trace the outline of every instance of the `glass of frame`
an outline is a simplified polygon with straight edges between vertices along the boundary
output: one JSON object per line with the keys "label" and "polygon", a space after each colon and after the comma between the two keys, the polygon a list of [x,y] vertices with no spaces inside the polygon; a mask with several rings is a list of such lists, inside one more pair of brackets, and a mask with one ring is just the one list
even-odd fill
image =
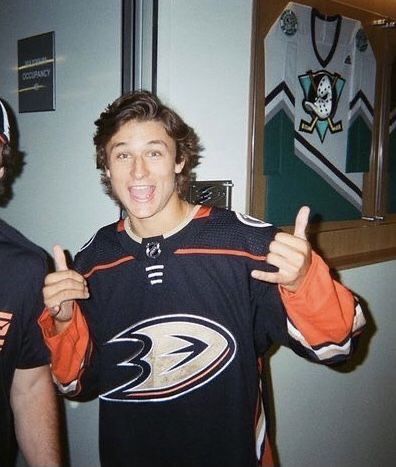
{"label": "glass of frame", "polygon": [[288,230],[300,205],[307,204],[312,208],[312,223],[310,227],[310,240],[334,268],[351,267],[396,257],[396,222],[386,211],[384,200],[385,195],[384,172],[390,144],[384,143],[384,138],[389,139],[390,76],[389,63],[392,52],[391,28],[373,26],[379,19],[378,15],[331,1],[316,1],[256,0],[254,6],[254,19],[252,51],[250,214],[282,226]]}

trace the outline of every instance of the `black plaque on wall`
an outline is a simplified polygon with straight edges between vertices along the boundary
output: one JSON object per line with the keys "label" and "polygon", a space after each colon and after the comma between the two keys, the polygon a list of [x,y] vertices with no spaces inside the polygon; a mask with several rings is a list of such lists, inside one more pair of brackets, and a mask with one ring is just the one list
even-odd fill
{"label": "black plaque on wall", "polygon": [[18,40],[18,79],[19,113],[25,112],[48,111],[55,110],[55,34],[54,31]]}

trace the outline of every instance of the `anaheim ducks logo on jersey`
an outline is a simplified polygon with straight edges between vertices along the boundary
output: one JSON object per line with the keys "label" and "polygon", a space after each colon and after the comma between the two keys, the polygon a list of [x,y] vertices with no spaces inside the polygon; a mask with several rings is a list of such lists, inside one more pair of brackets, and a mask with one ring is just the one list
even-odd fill
{"label": "anaheim ducks logo on jersey", "polygon": [[122,402],[164,401],[180,397],[205,385],[218,376],[232,361],[236,352],[236,343],[234,338],[228,330],[216,322],[199,316],[184,314],[174,314],[145,320],[123,331],[112,338],[106,343],[113,345],[123,345],[130,344],[126,348],[126,354],[128,358],[118,363],[118,367],[130,367],[131,373],[131,379],[119,386],[101,395],[102,400]]}
{"label": "anaheim ducks logo on jersey", "polygon": [[329,128],[332,134],[339,132],[343,129],[341,121],[335,123],[333,119],[337,110],[337,105],[343,89],[345,82],[338,73],[332,74],[324,70],[316,72],[308,71],[308,73],[298,77],[305,96],[302,104],[304,109],[311,117],[311,123],[301,119],[299,130],[305,132],[311,133],[316,129],[322,144]]}

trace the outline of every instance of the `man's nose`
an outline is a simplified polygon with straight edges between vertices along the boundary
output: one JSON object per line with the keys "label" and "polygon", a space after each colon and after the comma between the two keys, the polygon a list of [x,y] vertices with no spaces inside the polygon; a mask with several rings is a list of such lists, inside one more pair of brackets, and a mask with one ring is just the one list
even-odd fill
{"label": "man's nose", "polygon": [[138,179],[144,178],[147,174],[148,173],[147,168],[146,162],[143,157],[139,156],[135,158],[131,168],[131,175]]}

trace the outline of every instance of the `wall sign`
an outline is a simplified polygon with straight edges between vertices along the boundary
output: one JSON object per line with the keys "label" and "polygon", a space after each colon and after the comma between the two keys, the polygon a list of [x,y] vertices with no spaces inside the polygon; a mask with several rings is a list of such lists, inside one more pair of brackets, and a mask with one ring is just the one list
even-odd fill
{"label": "wall sign", "polygon": [[19,113],[27,112],[46,111],[55,110],[55,98],[54,94],[55,84],[55,34],[54,31],[18,40],[18,79]]}
{"label": "wall sign", "polygon": [[229,209],[231,209],[232,191],[233,184],[231,180],[215,180],[213,181],[194,181],[190,182],[190,188],[189,190],[188,201],[194,204],[201,204]]}

